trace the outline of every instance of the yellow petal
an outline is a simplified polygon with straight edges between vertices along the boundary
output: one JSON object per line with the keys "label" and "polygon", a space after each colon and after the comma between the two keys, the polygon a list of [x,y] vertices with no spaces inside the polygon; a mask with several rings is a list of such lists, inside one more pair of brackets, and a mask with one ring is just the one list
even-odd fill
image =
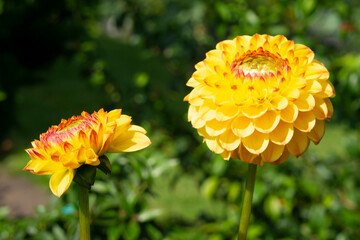
{"label": "yellow petal", "polygon": [[313,109],[315,105],[315,101],[314,97],[310,94],[306,93],[302,94],[301,94],[298,99],[295,100],[294,103],[297,107],[299,111],[308,111]]}
{"label": "yellow petal", "polygon": [[314,57],[314,53],[311,49],[306,46],[302,44],[295,44],[294,47],[294,54],[297,58],[298,57],[306,56],[308,60],[307,63],[311,63],[313,61]]}
{"label": "yellow petal", "polygon": [[278,125],[269,135],[271,141],[277,144],[284,145],[285,145],[290,141],[293,136],[294,131],[293,126],[293,124],[288,123],[281,121],[280,121]]}
{"label": "yellow petal", "polygon": [[242,143],[239,148],[239,156],[241,160],[247,163],[251,163],[258,155],[253,154],[246,149]]}
{"label": "yellow petal", "polygon": [[185,100],[187,101],[192,105],[196,106],[200,106],[204,104],[204,99],[203,99],[199,97],[195,98],[190,99],[192,100]]}
{"label": "yellow petal", "polygon": [[91,165],[96,166],[100,164],[100,161],[98,160],[98,156],[94,151],[92,148],[80,148],[78,152],[78,154],[77,158],[79,162],[84,163]]}
{"label": "yellow petal", "polygon": [[291,88],[289,87],[285,89],[284,89],[282,93],[288,100],[293,101],[291,100],[296,100],[298,97],[299,99],[300,93],[299,89],[295,88]]}
{"label": "yellow petal", "polygon": [[236,49],[240,49],[242,47],[247,50],[249,49],[250,45],[251,36],[243,35],[245,36],[238,36],[234,39],[236,44]]}
{"label": "yellow petal", "polygon": [[315,80],[310,80],[308,83],[308,84],[307,88],[306,88],[308,92],[313,94],[321,92],[323,88],[319,81]]}
{"label": "yellow petal", "polygon": [[193,127],[197,129],[203,127],[205,124],[206,123],[205,120],[202,119],[200,114],[199,111],[199,107],[196,107],[191,105],[189,106],[188,115],[188,120],[192,122],[190,123],[194,126]]}
{"label": "yellow petal", "polygon": [[274,109],[278,110],[282,110],[286,108],[288,104],[288,102],[287,98],[286,98],[282,96],[278,96],[274,98],[269,102],[272,104],[272,105]]}
{"label": "yellow petal", "polygon": [[261,133],[257,131],[254,131],[254,133],[247,137],[242,138],[242,142],[245,148],[250,152],[257,155],[261,153],[265,150],[269,143],[269,134]]}
{"label": "yellow petal", "polygon": [[290,155],[288,150],[287,149],[286,147],[283,152],[283,153],[280,158],[273,162],[269,162],[271,163],[269,164],[276,165],[280,164],[288,160],[289,156]]}
{"label": "yellow petal", "polygon": [[263,166],[263,158],[262,160],[261,156],[258,156],[252,160],[251,164],[258,165],[259,166]]}
{"label": "yellow petal", "polygon": [[241,111],[243,114],[244,115],[249,118],[257,118],[261,116],[266,113],[266,112],[268,108],[266,106],[262,105],[248,105],[250,106],[245,106],[241,107]]}
{"label": "yellow petal", "polygon": [[196,78],[191,77],[186,84],[187,86],[195,88],[196,87],[200,85],[200,82],[196,80],[194,79]]}
{"label": "yellow petal", "polygon": [[237,105],[230,104],[226,104],[226,105],[219,106],[216,111],[216,119],[219,121],[225,121],[233,118],[237,115],[239,111],[239,107],[235,106]]}
{"label": "yellow petal", "polygon": [[119,118],[120,118],[122,111],[121,109],[117,109],[110,111],[107,116],[108,120],[107,118],[107,122],[111,122],[117,120]]}
{"label": "yellow petal", "polygon": [[281,121],[282,120],[286,122],[291,123],[292,123],[297,119],[298,115],[298,110],[297,106],[291,103],[292,104],[288,104],[288,106],[280,112]]}
{"label": "yellow petal", "polygon": [[321,140],[325,132],[325,121],[323,120],[316,120],[316,123],[314,127],[307,135],[311,141],[312,140],[316,146]]}
{"label": "yellow petal", "polygon": [[254,119],[254,121],[255,129],[260,132],[264,133],[268,133],[272,131],[273,131],[280,121],[280,115],[274,111],[267,111],[265,114],[258,118]]}
{"label": "yellow petal", "polygon": [[270,142],[266,149],[261,155],[263,161],[268,162],[273,162],[279,159],[283,153],[285,146],[283,145],[278,145],[271,142]]}
{"label": "yellow petal", "polygon": [[232,154],[233,153],[225,150],[220,154],[222,156],[224,160],[229,160]]}
{"label": "yellow petal", "polygon": [[228,122],[221,122],[215,119],[208,121],[205,125],[205,129],[208,135],[211,136],[217,136],[223,133],[227,128]]}
{"label": "yellow petal", "polygon": [[322,63],[316,60],[312,60],[314,61],[310,64],[309,64],[305,74],[305,77],[308,79],[315,79],[313,78],[320,79],[328,79],[329,77],[329,73],[328,71]]}
{"label": "yellow petal", "polygon": [[114,153],[115,152],[131,152],[139,150],[144,148],[150,145],[151,143],[150,139],[144,134],[145,130],[139,126],[133,125],[126,131],[118,136],[113,138],[108,150],[108,152]]}
{"label": "yellow petal", "polygon": [[325,100],[324,98],[324,101],[326,104],[328,111],[327,118],[330,119],[333,115],[333,106],[330,100],[331,99],[326,98]]}
{"label": "yellow petal", "polygon": [[233,121],[231,125],[231,128],[234,134],[239,137],[246,137],[250,135],[254,132],[255,128],[252,122],[252,120],[244,116],[240,116]]}
{"label": "yellow petal", "polygon": [[228,151],[232,151],[236,149],[239,146],[240,142],[240,138],[234,135],[230,128],[229,130],[226,131],[219,136],[219,142],[224,149]]}
{"label": "yellow petal", "polygon": [[217,138],[213,137],[215,138],[206,138],[205,141],[209,149],[215,153],[220,154],[224,151],[224,150],[219,143],[217,139]]}
{"label": "yellow petal", "polygon": [[309,140],[306,134],[296,129],[294,129],[294,133],[293,137],[290,142],[286,145],[289,152],[296,157],[298,157],[304,153],[307,149],[309,145]]}
{"label": "yellow petal", "polygon": [[23,170],[29,171],[34,174],[39,175],[47,175],[52,174],[60,167],[62,167],[61,163],[50,160],[30,160],[24,168]]}
{"label": "yellow petal", "polygon": [[59,169],[51,176],[49,184],[50,188],[54,195],[58,196],[59,197],[68,189],[72,181],[75,174],[75,170],[71,169],[63,168],[64,169]]}
{"label": "yellow petal", "polygon": [[322,120],[326,119],[328,114],[328,111],[327,106],[324,100],[320,98],[315,98],[315,106],[313,110],[313,112],[316,118]]}
{"label": "yellow petal", "polygon": [[334,87],[330,81],[328,80],[319,80],[319,82],[322,88],[322,91],[316,94],[315,96],[322,98],[334,97],[335,95],[335,91]]}
{"label": "yellow petal", "polygon": [[265,41],[265,40],[264,36],[257,34],[253,35],[253,36],[250,41],[250,47],[252,50],[256,50],[260,47],[262,46]]}
{"label": "yellow petal", "polygon": [[270,44],[273,45],[275,44],[279,46],[286,41],[287,41],[286,37],[282,35],[278,35],[274,36],[270,41]]}
{"label": "yellow petal", "polygon": [[299,112],[299,114],[295,122],[294,121],[294,126],[299,130],[303,132],[310,132],[313,127],[315,126],[316,120],[314,115],[311,111],[309,112]]}

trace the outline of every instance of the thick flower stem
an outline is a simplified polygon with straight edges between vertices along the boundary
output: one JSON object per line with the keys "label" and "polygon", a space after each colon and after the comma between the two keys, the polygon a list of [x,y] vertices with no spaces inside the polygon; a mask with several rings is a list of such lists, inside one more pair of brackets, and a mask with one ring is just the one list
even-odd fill
{"label": "thick flower stem", "polygon": [[246,186],[243,200],[243,204],[241,214],[241,216],[239,228],[238,240],[246,240],[247,233],[249,221],[251,213],[252,201],[255,182],[256,173],[257,165],[251,164],[249,164],[248,173],[246,181]]}
{"label": "thick flower stem", "polygon": [[78,190],[79,208],[79,212],[80,232],[80,240],[90,240],[90,228],[89,209],[89,189],[79,184],[78,185]]}

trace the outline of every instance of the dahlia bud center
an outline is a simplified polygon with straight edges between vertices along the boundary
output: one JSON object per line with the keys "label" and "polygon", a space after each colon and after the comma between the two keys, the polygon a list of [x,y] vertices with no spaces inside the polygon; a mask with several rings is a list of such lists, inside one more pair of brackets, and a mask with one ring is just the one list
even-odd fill
{"label": "dahlia bud center", "polygon": [[230,70],[234,73],[236,77],[240,77],[265,78],[275,76],[280,74],[281,72],[287,65],[285,61],[277,56],[267,51],[263,51],[262,48],[255,51],[252,51],[245,53],[241,56],[233,61]]}

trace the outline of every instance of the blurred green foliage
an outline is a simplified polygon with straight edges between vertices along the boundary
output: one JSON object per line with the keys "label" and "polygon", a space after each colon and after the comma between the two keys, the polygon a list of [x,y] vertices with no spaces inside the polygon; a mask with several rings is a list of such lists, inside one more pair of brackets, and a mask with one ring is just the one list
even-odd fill
{"label": "blurred green foliage", "polygon": [[[187,104],[181,100],[190,91],[184,85],[194,70],[194,64],[203,59],[207,51],[214,48],[217,42],[240,35],[257,33],[282,34],[313,49],[317,59],[323,62],[329,70],[337,95],[333,100],[335,115],[322,142],[298,159],[293,158],[279,166],[266,165],[259,169],[255,190],[252,224],[248,233],[248,239],[282,240],[299,239],[323,240],[328,239],[344,240],[360,238],[360,195],[358,189],[360,185],[359,169],[360,165],[360,78],[360,2],[353,0],[300,0],[296,1],[274,0],[224,0],[139,0],[67,1],[26,0],[0,1],[0,83],[1,137],[0,154],[4,163],[11,162],[11,170],[19,172],[28,160],[21,152],[49,126],[84,110],[91,112],[103,107],[107,110],[121,108],[134,119],[134,123],[146,128],[153,143],[149,148],[132,154],[109,155],[114,173],[109,177],[99,173],[91,194],[92,232],[93,239],[120,239],[223,240],[234,239],[238,225],[241,196],[247,165],[237,160],[225,161],[210,152],[186,120]],[[0,208],[0,239],[78,239],[76,189],[74,184],[61,199],[52,198],[46,206],[39,206],[35,217],[11,219],[7,206]],[[8,159],[18,159],[16,164]]]}

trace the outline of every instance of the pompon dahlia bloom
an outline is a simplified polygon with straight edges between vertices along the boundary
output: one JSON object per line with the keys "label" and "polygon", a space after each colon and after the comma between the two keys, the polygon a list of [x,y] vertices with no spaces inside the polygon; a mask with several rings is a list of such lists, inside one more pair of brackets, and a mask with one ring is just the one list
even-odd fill
{"label": "pompon dahlia bloom", "polygon": [[239,36],[232,40],[222,41],[216,45],[216,49],[208,52],[205,59],[194,66],[196,70],[186,85],[194,88],[185,98],[189,103],[188,119],[203,138],[209,148],[227,160],[231,157],[238,158],[247,163],[262,165],[264,161],[273,164],[279,164],[287,160],[290,154],[297,157],[303,154],[309,146],[309,139],[317,145],[324,134],[325,128],[325,120],[332,118],[333,108],[329,98],[335,96],[334,88],[328,79],[329,73],[322,63],[314,59],[314,52],[303,44],[295,44],[282,35],[274,36],[256,34],[252,36]]}
{"label": "pompon dahlia bloom", "polygon": [[40,140],[36,140],[32,142],[32,148],[26,150],[31,159],[24,169],[38,175],[48,175],[52,174],[49,185],[53,193],[59,197],[67,190],[71,183],[78,168],[85,164],[96,166],[100,164],[99,157],[106,153],[127,152],[137,151],[146,147],[151,143],[149,139],[145,134],[146,132],[141,126],[131,125],[131,117],[126,115],[121,115],[121,108],[108,112],[102,109],[91,114],[84,112],[79,116],[74,116],[67,120],[63,119],[59,125],[50,127],[47,132],[40,135]]}

